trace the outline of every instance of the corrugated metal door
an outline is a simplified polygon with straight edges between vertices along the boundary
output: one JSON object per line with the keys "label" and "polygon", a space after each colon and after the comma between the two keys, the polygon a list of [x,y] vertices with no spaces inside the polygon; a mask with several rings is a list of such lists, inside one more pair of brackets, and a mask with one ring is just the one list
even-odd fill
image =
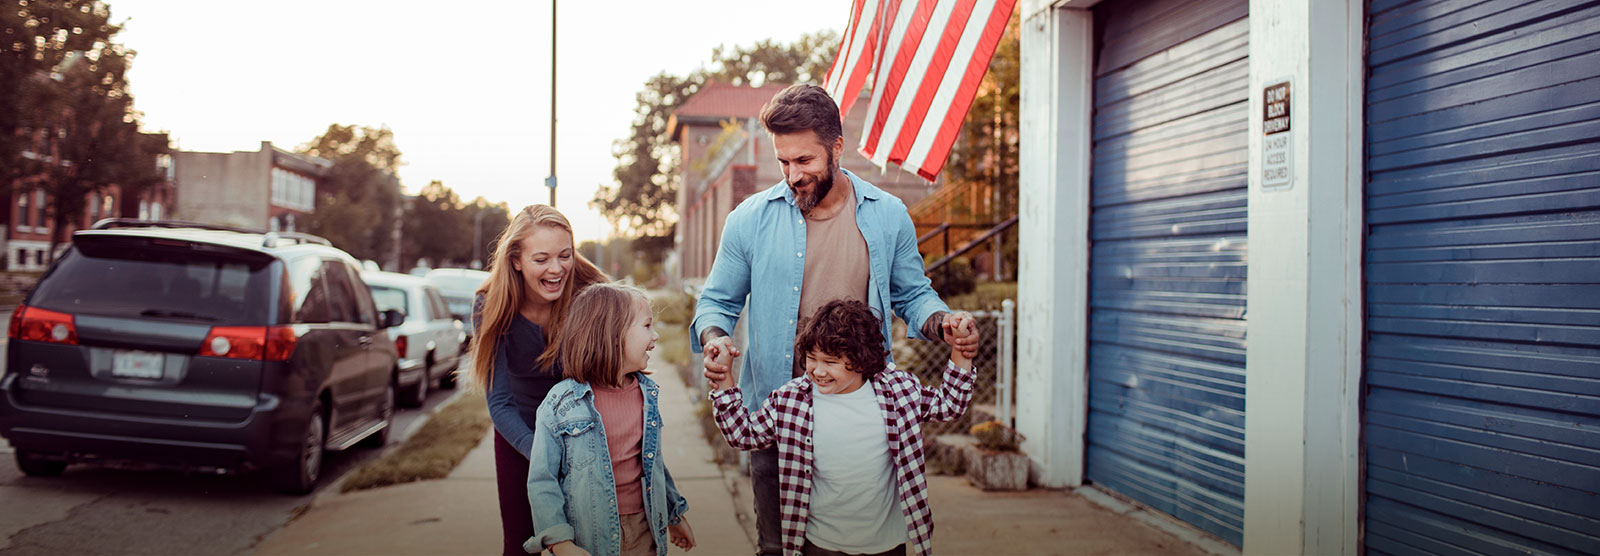
{"label": "corrugated metal door", "polygon": [[1363,440],[1366,465],[1365,542],[1368,554],[1600,554],[1600,1],[1405,2],[1374,0],[1369,5],[1369,76],[1367,88],[1367,331]]}
{"label": "corrugated metal door", "polygon": [[1242,543],[1244,428],[1248,38],[1247,1],[1155,1],[1101,4],[1096,7],[1097,51],[1094,93],[1088,373],[1090,382],[1086,472],[1089,480],[1172,515],[1235,544]]}

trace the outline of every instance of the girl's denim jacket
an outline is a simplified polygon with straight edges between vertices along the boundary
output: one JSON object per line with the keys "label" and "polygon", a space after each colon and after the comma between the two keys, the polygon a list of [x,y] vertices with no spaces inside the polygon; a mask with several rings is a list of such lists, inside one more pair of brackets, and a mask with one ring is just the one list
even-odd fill
{"label": "girl's denim jacket", "polygon": [[[621,529],[612,464],[601,419],[596,409],[591,386],[567,378],[552,388],[538,409],[528,475],[528,494],[533,516],[535,534],[523,546],[532,554],[568,539],[595,555],[621,553]],[[642,373],[635,373],[644,397],[644,428],[641,452],[644,507],[659,556],[667,554],[667,526],[679,523],[688,509],[662,459],[660,433],[662,422],[658,407],[659,386]]]}

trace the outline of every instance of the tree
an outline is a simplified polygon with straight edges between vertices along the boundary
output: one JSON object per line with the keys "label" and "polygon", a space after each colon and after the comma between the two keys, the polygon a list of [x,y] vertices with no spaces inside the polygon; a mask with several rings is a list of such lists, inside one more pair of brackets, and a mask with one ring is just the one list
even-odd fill
{"label": "tree", "polygon": [[682,77],[663,72],[647,80],[636,98],[635,118],[628,138],[615,142],[612,155],[619,161],[613,172],[614,184],[601,185],[590,205],[603,213],[623,235],[632,239],[632,248],[649,262],[659,262],[673,245],[673,230],[678,217],[675,206],[680,177],[678,170],[678,147],[669,135],[667,123],[673,112],[706,83],[712,80],[742,85],[810,81],[820,81],[829,69],[839,38],[831,30],[804,35],[793,44],[783,45],[766,39],[748,47],[719,47],[713,50],[711,66]]}
{"label": "tree", "polygon": [[37,2],[19,2],[16,10],[4,13],[5,32],[33,40],[27,44],[15,39],[0,60],[0,74],[18,78],[0,85],[0,90],[18,103],[0,110],[5,140],[6,169],[0,177],[8,188],[15,178],[32,177],[31,186],[43,190],[50,200],[51,235],[49,252],[54,254],[69,224],[82,215],[90,194],[117,185],[132,195],[163,179],[156,166],[156,156],[169,150],[164,135],[141,134],[126,76],[135,53],[112,41],[119,28],[108,24],[110,10],[102,3],[58,0]]}
{"label": "tree", "polygon": [[770,39],[763,40],[750,47],[735,47],[731,49],[721,46],[714,48],[712,69],[705,74],[706,79],[736,84],[760,86],[769,83],[793,83],[809,81],[821,82],[831,67],[840,40],[835,33],[826,30],[815,33],[804,34],[792,45],[777,44]]}
{"label": "tree", "polygon": [[[6,0],[0,12],[0,74],[0,189],[8,190],[16,179],[41,173],[46,163],[43,157],[23,155],[34,150],[43,130],[52,129],[51,124],[60,117],[62,97],[61,84],[54,79],[69,59],[76,59],[89,52],[102,52],[108,47],[119,28],[109,24],[110,10],[104,3],[81,0]],[[126,93],[125,83],[120,92]]]}
{"label": "tree", "polygon": [[403,224],[402,268],[412,268],[420,258],[437,265],[451,258],[464,258],[470,256],[473,228],[474,224],[467,215],[466,209],[458,194],[436,179],[425,187],[408,203]]}
{"label": "tree", "polygon": [[386,267],[398,268],[400,262],[393,259],[393,236],[401,195],[397,172],[402,163],[401,153],[394,143],[393,132],[386,127],[375,128],[332,124],[322,135],[297,149],[301,153],[330,160],[333,164],[324,178],[318,182],[315,209],[308,226],[310,232],[324,237],[357,258],[387,261]]}
{"label": "tree", "polygon": [[480,196],[466,205],[463,214],[463,230],[475,230],[475,235],[471,237],[465,250],[454,255],[453,259],[457,261],[477,261],[485,268],[499,238],[511,221],[510,210],[506,202],[492,203]]}

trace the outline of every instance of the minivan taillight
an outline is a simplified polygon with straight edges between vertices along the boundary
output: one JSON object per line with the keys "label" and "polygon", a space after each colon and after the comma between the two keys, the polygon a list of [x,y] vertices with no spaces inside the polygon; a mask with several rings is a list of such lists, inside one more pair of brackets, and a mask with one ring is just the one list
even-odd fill
{"label": "minivan taillight", "polygon": [[298,337],[292,326],[218,326],[212,328],[202,344],[199,355],[206,356],[269,361],[286,361],[292,353]]}
{"label": "minivan taillight", "polygon": [[404,358],[406,357],[408,340],[405,336],[399,336],[393,340],[399,357]]}
{"label": "minivan taillight", "polygon": [[79,344],[73,315],[20,305],[13,314],[9,329],[10,337],[14,339],[74,345]]}

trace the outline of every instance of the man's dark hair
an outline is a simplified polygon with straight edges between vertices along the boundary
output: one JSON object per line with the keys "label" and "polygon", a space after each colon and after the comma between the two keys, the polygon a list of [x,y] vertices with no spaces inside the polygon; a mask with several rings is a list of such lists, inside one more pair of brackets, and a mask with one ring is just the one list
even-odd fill
{"label": "man's dark hair", "polygon": [[790,86],[776,94],[760,111],[761,122],[768,132],[776,135],[796,133],[809,130],[814,131],[819,142],[826,147],[831,147],[834,140],[842,137],[842,124],[838,106],[822,87],[808,82]]}
{"label": "man's dark hair", "polygon": [[814,351],[845,359],[848,370],[862,374],[864,380],[870,381],[884,369],[888,353],[884,348],[880,321],[864,302],[852,300],[833,300],[819,308],[815,315],[804,321],[796,338],[795,353],[798,358],[805,358]]}

